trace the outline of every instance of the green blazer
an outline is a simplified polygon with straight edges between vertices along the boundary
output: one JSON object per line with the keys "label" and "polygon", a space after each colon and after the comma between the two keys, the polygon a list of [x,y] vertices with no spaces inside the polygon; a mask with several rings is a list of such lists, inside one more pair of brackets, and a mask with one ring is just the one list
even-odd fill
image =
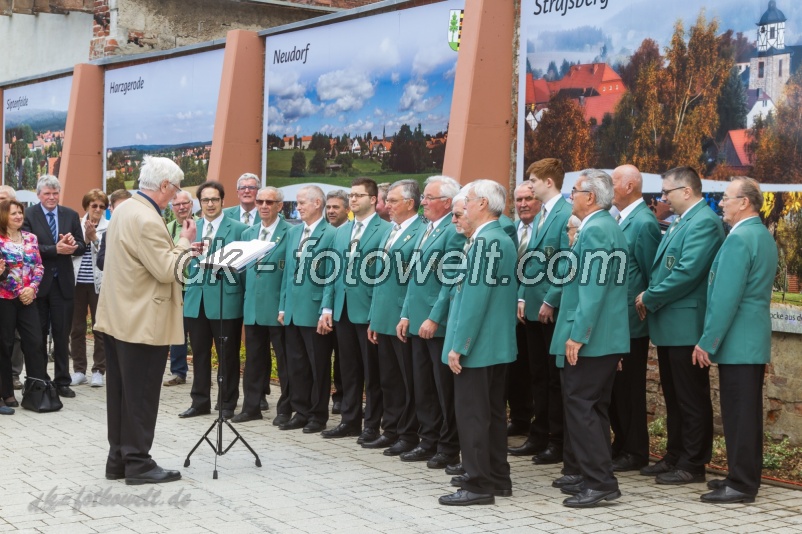
{"label": "green blazer", "polygon": [[770,362],[771,350],[771,330],[770,307],[772,288],[778,261],[777,247],[772,237],[759,218],[755,217],[745,221],[729,234],[714,259],[708,279],[707,296],[708,304],[705,316],[703,334],[697,345],[711,355],[711,360],[719,364],[764,364]]}
{"label": "green blazer", "polygon": [[[340,268],[337,277],[334,282],[325,286],[322,299],[321,310],[325,308],[332,309],[334,321],[340,321],[342,317],[342,311],[347,298],[348,319],[355,324],[367,324],[374,289],[372,285],[367,283],[359,273],[365,257],[369,252],[381,249],[385,243],[381,240],[392,224],[380,218],[376,213],[364,229],[356,248],[354,259],[351,265],[351,272],[346,280],[347,268],[349,264],[350,241],[355,221],[349,221],[337,228],[332,246],[333,250],[341,259]],[[372,269],[366,266],[366,272],[371,273]],[[368,262],[372,264],[369,258]]]}
{"label": "green blazer", "polygon": [[[517,251],[513,242],[499,224],[494,221],[481,230],[468,252],[466,278],[452,289],[453,300],[450,307],[442,357],[442,362],[447,364],[449,351],[453,350],[461,355],[460,363],[463,367],[474,368],[510,363],[516,359],[518,350],[515,336],[517,305],[515,274],[517,258]],[[491,263],[485,257],[494,247],[499,256]]]}
{"label": "green blazer", "polygon": [[640,319],[635,306],[635,298],[649,287],[649,277],[661,236],[660,228],[656,218],[652,211],[642,202],[620,223],[620,227],[623,232],[628,244],[628,261],[627,270],[630,337],[634,339],[648,336],[648,322]]}
{"label": "green blazer", "polygon": [[[560,305],[561,287],[551,283],[548,276],[549,271],[548,267],[549,261],[556,252],[569,249],[569,244],[567,230],[567,222],[572,212],[572,207],[561,195],[538,232],[537,228],[542,217],[542,213],[537,214],[533,222],[533,233],[530,237],[527,253],[536,251],[536,255],[531,256],[525,263],[523,267],[525,279],[518,289],[518,298],[525,301],[525,310],[526,318],[531,321],[537,321],[541,305],[546,302],[557,309]],[[525,280],[534,280],[539,277],[535,283],[526,283]],[[559,268],[555,267],[552,271],[557,274]],[[544,263],[541,258],[547,259]]]}
{"label": "green blazer", "polygon": [[[623,232],[608,211],[602,210],[592,214],[578,234],[572,252],[578,260],[576,274],[563,288],[560,307],[549,353],[557,355],[557,366],[562,367],[564,363],[565,345],[569,339],[584,344],[579,351],[579,357],[593,357],[628,353],[630,349],[630,339],[628,315],[628,293],[626,271],[628,248]],[[608,262],[596,256],[600,251],[610,255]]]}
{"label": "green blazer", "polygon": [[[388,274],[384,280],[374,286],[369,316],[370,329],[380,334],[395,336],[407,290],[407,279],[403,278],[407,273],[400,273],[397,258],[401,259],[403,270],[408,270],[418,236],[422,235],[425,231],[426,224],[419,216],[415,216],[415,220],[400,235],[389,250],[389,265],[381,260],[377,261],[373,264],[373,276],[378,278],[385,270]],[[380,240],[380,248],[384,247],[393,228],[388,228]]]}
{"label": "green blazer", "polygon": [[[278,319],[281,285],[286,263],[287,234],[293,226],[280,218],[270,241],[277,244],[262,259],[244,273],[245,285],[244,308],[244,325],[279,326]],[[258,240],[261,230],[261,223],[247,228],[242,235],[242,241]]]}
{"label": "green blazer", "polygon": [[425,232],[425,226],[415,244],[415,251],[419,252],[417,262],[423,273],[428,265],[432,265],[425,277],[414,276],[410,277],[406,294],[400,316],[409,319],[409,334],[417,335],[423,322],[429,318],[439,325],[434,337],[445,337],[447,320],[450,300],[449,295],[449,286],[441,283],[438,277],[438,267],[443,263],[442,258],[448,251],[461,251],[465,242],[465,236],[456,232],[450,216],[439,223],[427,238],[426,242],[421,245],[421,241]]}
{"label": "green blazer", "polygon": [[[285,267],[281,287],[279,309],[285,312],[284,326],[293,325],[307,327],[316,327],[319,321],[324,288],[320,282],[330,275],[332,270],[331,262],[320,256],[321,251],[330,251],[336,229],[323,218],[309,237],[309,243],[306,249],[307,253],[302,263],[298,252],[305,224],[301,224],[293,227],[288,233],[288,242],[285,252]],[[313,271],[318,282],[312,278]]]}
{"label": "green blazer", "polygon": [[[181,228],[177,223],[178,223],[177,219],[174,219],[166,225],[172,239],[175,244],[177,244],[180,236]],[[193,216],[193,220],[197,223],[200,218]]]}
{"label": "green blazer", "polygon": [[518,243],[517,227],[515,223],[511,218],[506,215],[502,213],[499,218],[498,221],[499,224],[504,231],[513,241],[513,243],[517,251]]}
{"label": "green blazer", "polygon": [[643,295],[642,299],[649,312],[647,316],[649,334],[653,343],[658,346],[695,346],[702,334],[707,297],[706,292],[706,283],[711,264],[724,238],[723,226],[715,212],[703,201],[697,204],[665,233],[658,247],[650,273],[649,288]]}
{"label": "green blazer", "polygon": [[[241,222],[240,213],[240,205],[236,205],[228,208],[224,208],[223,212],[225,216],[234,220]],[[251,226],[261,223],[261,219],[257,209],[254,219],[251,222]]]}
{"label": "green blazer", "polygon": [[[211,271],[199,271],[199,263],[197,258],[193,258],[190,262],[188,271],[190,278],[189,283],[185,285],[184,308],[184,317],[198,318],[202,301],[205,315],[209,319],[220,320],[220,295],[218,281]],[[244,284],[240,273],[233,273],[230,280],[228,275],[223,276],[224,291],[223,302],[223,319],[238,319],[243,317]],[[248,226],[223,216],[211,246],[205,254],[209,254],[234,241],[240,240],[243,232]],[[200,219],[197,224],[197,235],[202,237],[206,223],[206,219]],[[198,281],[193,280],[197,275]]]}

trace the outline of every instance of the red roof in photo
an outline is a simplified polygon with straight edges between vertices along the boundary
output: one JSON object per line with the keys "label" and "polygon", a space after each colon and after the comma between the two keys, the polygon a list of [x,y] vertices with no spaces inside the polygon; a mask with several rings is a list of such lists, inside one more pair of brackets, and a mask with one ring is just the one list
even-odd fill
{"label": "red roof in photo", "polygon": [[725,149],[727,153],[726,163],[730,166],[749,166],[753,165],[750,155],[746,149],[750,141],[749,132],[747,129],[742,129],[738,130],[729,130],[725,144]]}

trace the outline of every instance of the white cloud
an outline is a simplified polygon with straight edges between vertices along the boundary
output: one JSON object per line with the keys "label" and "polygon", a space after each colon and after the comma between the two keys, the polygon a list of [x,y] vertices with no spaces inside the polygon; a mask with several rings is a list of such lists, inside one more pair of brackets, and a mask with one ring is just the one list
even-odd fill
{"label": "white cloud", "polygon": [[148,136],[145,132],[141,133],[137,132],[135,135],[135,140],[138,141],[146,141],[148,140]]}
{"label": "white cloud", "polygon": [[373,43],[358,47],[353,64],[358,65],[366,72],[381,71],[387,71],[400,63],[401,59],[397,41],[389,37],[384,37],[376,47]]}
{"label": "white cloud", "polygon": [[454,62],[453,66],[450,68],[443,74],[443,78],[447,80],[453,80],[455,77],[457,64],[458,63]]}
{"label": "white cloud", "polygon": [[287,72],[275,72],[271,71],[268,77],[268,89],[270,97],[283,98],[287,97],[292,98],[298,98],[305,95],[305,87],[298,82],[299,77],[299,73],[291,71]]}
{"label": "white cloud", "polygon": [[442,96],[436,96],[432,98],[424,98],[429,89],[428,83],[423,79],[415,79],[410,81],[404,86],[404,91],[399,102],[399,107],[400,111],[404,111],[411,110],[417,113],[427,112],[440,104],[442,100]]}
{"label": "white cloud", "polygon": [[392,83],[395,84],[399,83],[400,79],[400,73],[398,72],[392,72],[390,78]]}
{"label": "white cloud", "polygon": [[430,73],[437,67],[442,64],[450,62],[456,63],[457,53],[452,50],[448,47],[440,47],[436,46],[434,47],[421,48],[416,54],[413,60],[412,69],[412,73],[417,76],[424,76]]}
{"label": "white cloud", "polygon": [[179,83],[180,87],[187,87],[188,83],[188,80],[186,75],[183,75],[181,78]]}
{"label": "white cloud", "polygon": [[281,112],[286,121],[293,121],[299,118],[310,116],[314,114],[318,111],[318,107],[311,102],[308,98],[302,97],[298,98],[284,98],[276,100],[276,105]]}
{"label": "white cloud", "polygon": [[316,86],[318,97],[322,102],[327,103],[325,107],[325,116],[333,116],[342,112],[361,109],[366,101],[374,95],[375,87],[366,74],[352,71],[337,70],[320,76]]}
{"label": "white cloud", "polygon": [[[180,120],[189,120],[195,118],[199,118],[205,114],[201,109],[196,111],[178,112],[175,117]],[[209,114],[213,115],[214,113]]]}

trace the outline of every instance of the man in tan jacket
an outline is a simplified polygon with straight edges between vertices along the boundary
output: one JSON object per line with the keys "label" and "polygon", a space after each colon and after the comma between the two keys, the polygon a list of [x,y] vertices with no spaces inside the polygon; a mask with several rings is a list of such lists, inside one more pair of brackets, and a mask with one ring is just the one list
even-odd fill
{"label": "man in tan jacket", "polygon": [[189,252],[196,235],[196,226],[191,217],[184,221],[178,242],[174,244],[160,213],[178,193],[183,173],[177,165],[169,159],[146,156],[141,168],[139,192],[117,208],[106,234],[108,253],[97,311],[98,319],[94,330],[105,334],[107,355],[107,408],[109,451],[106,467],[106,478],[112,480],[126,478],[126,484],[139,484],[168,482],[181,479],[181,472],[164,470],[155,463],[149,453],[153,441],[158,409],[161,383],[169,345],[181,343],[183,339],[181,278],[190,256]]}

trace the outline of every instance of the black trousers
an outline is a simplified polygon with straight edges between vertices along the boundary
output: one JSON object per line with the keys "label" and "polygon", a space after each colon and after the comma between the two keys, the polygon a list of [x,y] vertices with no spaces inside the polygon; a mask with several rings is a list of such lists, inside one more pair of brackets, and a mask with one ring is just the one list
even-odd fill
{"label": "black trousers", "polygon": [[[237,405],[239,394],[240,362],[239,354],[242,332],[243,319],[209,319],[205,313],[204,302],[201,301],[198,318],[186,317],[186,323],[193,355],[193,369],[194,377],[191,392],[192,406],[201,410],[212,409],[210,393],[212,379],[211,352],[213,343],[218,355],[224,356],[218,359],[218,378],[222,373],[222,386],[219,392],[219,398],[224,410],[234,410]],[[224,349],[219,345],[221,336],[225,338]]]}
{"label": "black trousers", "polygon": [[529,441],[545,446],[551,444],[559,450],[563,447],[564,434],[563,421],[563,400],[560,371],[556,364],[556,356],[550,354],[550,347],[554,329],[554,323],[545,324],[538,322],[527,321],[526,328],[528,355],[534,398],[533,402],[534,418],[530,427]]}
{"label": "black trousers", "polygon": [[649,442],[646,407],[646,376],[649,342],[648,336],[639,338],[630,338],[630,353],[624,356],[621,371],[617,372],[614,380],[610,413],[610,420],[612,429],[615,436],[612,446],[613,458],[625,452],[644,462],[649,460]]}
{"label": "black trousers", "polygon": [[71,382],[71,376],[69,370],[69,341],[74,307],[72,298],[68,298],[64,296],[58,283],[54,280],[47,295],[39,295],[35,300],[39,313],[39,322],[41,329],[42,344],[41,354],[45,367],[48,362],[48,355],[46,350],[48,333],[52,331],[53,344],[54,372],[53,383],[59,386],[69,386]]}
{"label": "black trousers", "polygon": [[765,370],[765,364],[719,364],[720,394],[721,411],[727,452],[729,471],[725,484],[741,492],[752,496],[757,495],[760,484],[762,469],[763,421],[763,386]]}
{"label": "black trousers", "polygon": [[265,383],[269,381],[272,367],[271,344],[276,355],[276,360],[281,388],[281,395],[277,404],[277,414],[290,414],[289,395],[286,373],[285,335],[283,326],[245,325],[245,337],[246,359],[243,377],[243,397],[242,412],[253,415],[261,412],[259,405],[265,390]]}
{"label": "black trousers", "polygon": [[666,404],[667,418],[667,446],[666,461],[683,470],[698,474],[705,473],[705,465],[711,460],[713,433],[713,415],[710,394],[709,367],[701,368],[692,364],[693,346],[658,347],[658,362],[662,389]]}
{"label": "black trousers", "polygon": [[567,361],[562,372],[566,428],[565,437],[564,456],[566,468],[575,471],[578,467],[579,473],[569,471],[565,474],[582,474],[584,478],[584,488],[602,491],[612,491],[618,489],[618,483],[613,473],[610,434],[609,408],[615,373],[621,354],[615,354],[606,356],[590,357],[579,357],[576,365],[569,365]]}
{"label": "black trousers", "polygon": [[[364,428],[379,429],[383,414],[383,400],[379,369],[378,348],[367,340],[367,324],[356,324],[351,322],[348,316],[346,299],[340,319],[335,325],[340,355],[340,366],[343,392],[341,408],[341,422],[350,426],[361,429],[364,421]],[[363,391],[364,390],[365,403],[363,411]]]}
{"label": "black trousers", "polygon": [[15,342],[15,330],[19,333],[21,346],[25,361],[26,375],[33,378],[37,378],[45,380],[49,379],[45,364],[42,360],[41,335],[38,309],[32,304],[26,305],[22,304],[18,297],[14,299],[0,299],[0,397],[5,398],[14,396],[13,383],[12,358]]}
{"label": "black trousers", "polygon": [[500,364],[487,367],[473,368],[463,367],[461,372],[454,377],[455,407],[463,466],[470,477],[462,488],[477,493],[489,493],[494,490],[511,489],[510,468],[507,458],[506,413],[504,398],[504,387],[506,382],[507,364]]}
{"label": "black trousers", "polygon": [[441,362],[444,344],[444,337],[426,339],[410,334],[409,339],[412,346],[412,354],[416,411],[420,429],[421,446],[426,449],[436,448],[437,452],[451,455],[459,453],[459,437],[457,429],[454,400],[454,374],[447,365]]}
{"label": "black trousers", "polygon": [[292,324],[285,329],[291,407],[294,412],[308,420],[326,424],[329,416],[328,407],[331,391],[331,359],[333,339],[331,334],[321,335],[316,332],[316,327],[303,327]]}
{"label": "black trousers", "polygon": [[[526,329],[528,325],[517,323],[516,328],[516,338],[518,353],[516,360],[510,364],[507,375],[506,396],[509,409],[509,419],[511,423],[523,428],[529,428],[532,424],[534,409],[533,401],[534,395],[527,343]],[[545,439],[543,443],[545,449]]]}
{"label": "black trousers", "polygon": [[333,350],[332,373],[332,378],[334,389],[334,391],[331,396],[333,403],[342,402],[343,394],[343,389],[341,372],[339,343],[337,339],[337,333],[335,329],[332,333],[333,337]]}
{"label": "black trousers", "polygon": [[108,438],[110,447],[105,472],[128,476],[141,474],[156,467],[156,462],[151,458],[150,451],[153,441],[158,412],[162,379],[170,345],[156,346],[124,342],[105,334],[105,345],[107,361],[106,384]]}
{"label": "black trousers", "polygon": [[412,355],[412,349],[409,342],[405,343],[400,340],[394,335],[378,334],[379,367],[383,399],[384,415],[382,421],[383,434],[391,438],[398,438],[411,443],[418,443],[418,423],[415,409]]}

